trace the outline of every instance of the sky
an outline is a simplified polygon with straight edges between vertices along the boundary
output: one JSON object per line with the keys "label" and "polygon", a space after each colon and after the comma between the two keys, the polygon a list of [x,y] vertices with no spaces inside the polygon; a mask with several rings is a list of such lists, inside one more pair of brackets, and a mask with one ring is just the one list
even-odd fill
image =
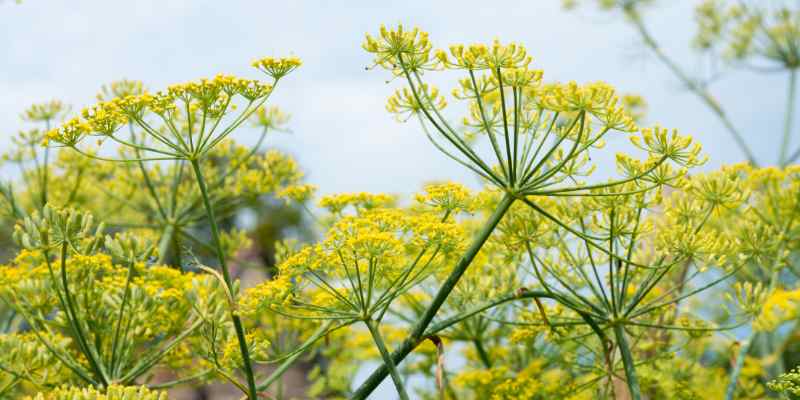
{"label": "sky", "polygon": [[[617,15],[600,12],[589,7],[576,12],[564,12],[558,0],[539,0],[523,2],[425,1],[376,2],[372,1],[205,1],[201,0],[69,1],[24,0],[21,4],[0,0],[0,149],[7,149],[9,135],[26,126],[18,115],[32,103],[60,98],[78,110],[92,103],[100,85],[122,78],[142,80],[153,91],[170,84],[223,73],[260,77],[248,64],[257,57],[294,55],[303,59],[304,65],[283,81],[271,101],[292,115],[291,134],[273,134],[268,145],[292,153],[322,193],[359,191],[411,193],[430,180],[457,180],[475,185],[475,178],[431,147],[416,122],[398,123],[385,110],[385,100],[401,82],[387,82],[387,71],[366,69],[372,58],[360,47],[366,32],[376,33],[380,24],[416,26],[428,31],[435,48],[455,43],[489,42],[495,38],[523,43],[534,57],[533,67],[544,69],[545,80],[589,82],[603,80],[623,91],[643,95],[649,103],[648,121],[695,135],[712,158],[706,169],[744,159],[716,118],[648,53],[632,29]],[[711,88],[762,159],[776,159],[785,75],[760,76],[734,69]],[[693,72],[704,63],[686,47],[694,30],[691,18],[692,0],[663,1],[647,16],[648,25],[667,51]],[[253,143],[257,133],[244,130],[234,137],[242,143]],[[612,170],[611,156],[600,159],[599,170]]]}
{"label": "sky", "polygon": [[[625,92],[641,94],[649,104],[648,120],[693,136],[702,143],[711,160],[704,169],[745,160],[714,115],[649,54],[632,29],[619,16],[590,9],[567,13],[561,9],[559,0],[498,1],[446,0],[430,1],[223,1],[187,0],[88,1],[26,0],[20,4],[9,0],[0,0],[0,151],[8,148],[10,134],[27,127],[18,117],[30,104],[59,98],[78,110],[92,103],[100,85],[124,78],[141,80],[153,91],[175,83],[222,73],[259,77],[249,63],[259,57],[295,55],[303,59],[304,65],[281,82],[271,101],[293,116],[289,124],[292,133],[271,135],[269,145],[291,153],[300,161],[309,182],[319,186],[321,193],[363,191],[407,194],[418,190],[425,181],[452,180],[475,184],[474,177],[431,147],[416,123],[398,123],[385,110],[385,101],[400,82],[386,82],[390,75],[383,70],[365,70],[372,58],[360,48],[365,32],[376,33],[380,24],[416,26],[428,31],[435,48],[455,43],[489,42],[495,38],[523,43],[534,58],[533,66],[544,70],[546,80],[589,82],[603,80]],[[712,90],[761,160],[776,160],[784,101],[785,74],[760,75],[732,69],[714,83]],[[644,18],[666,52],[691,71],[698,71],[705,63],[687,47],[694,29],[691,14],[693,0],[663,0]],[[242,143],[254,143],[257,133],[245,130],[234,137]],[[612,171],[611,157],[598,157],[600,171]],[[8,169],[0,169],[3,178],[14,178]]]}

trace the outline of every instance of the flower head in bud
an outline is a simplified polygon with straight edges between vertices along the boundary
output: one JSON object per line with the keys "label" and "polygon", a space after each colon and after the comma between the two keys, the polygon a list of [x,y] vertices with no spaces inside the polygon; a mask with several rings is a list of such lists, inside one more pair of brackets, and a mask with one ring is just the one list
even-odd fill
{"label": "flower head in bud", "polygon": [[282,198],[288,201],[293,201],[299,203],[304,203],[308,201],[313,197],[316,192],[317,188],[315,185],[305,184],[295,185],[290,186],[283,190],[277,193],[277,197]]}
{"label": "flower head in bud", "polygon": [[125,98],[129,96],[136,96],[141,95],[147,92],[146,88],[144,86],[143,82],[135,80],[131,80],[123,79],[124,80],[115,81],[101,87],[100,91],[96,97],[98,101],[109,101],[118,98]]}
{"label": "flower head in bud", "polygon": [[168,399],[166,392],[151,390],[144,386],[131,386],[129,387],[112,384],[103,391],[92,388],[87,388],[68,386],[61,387],[45,393],[39,393],[34,397],[28,399],[32,400],[62,400],[66,399],[75,400],[164,400]]}
{"label": "flower head in bud", "polygon": [[395,29],[388,29],[381,24],[378,38],[367,34],[362,46],[364,50],[375,55],[374,64],[399,74],[404,69],[408,71],[418,71],[435,68],[435,62],[430,58],[431,45],[428,39],[428,33],[416,28],[406,31],[401,24]]}
{"label": "flower head in bud", "polygon": [[415,197],[416,201],[446,212],[452,212],[462,210],[468,212],[474,210],[475,206],[470,190],[461,184],[450,182],[442,184],[431,184],[424,186],[425,193],[417,194]]}
{"label": "flower head in bud", "polygon": [[700,156],[701,146],[692,140],[692,136],[680,136],[676,129],[670,133],[668,129],[657,126],[651,128],[646,128],[641,130],[641,136],[632,136],[631,141],[634,145],[654,156],[666,158],[686,167],[691,167],[705,164],[707,157]]}
{"label": "flower head in bud", "polygon": [[258,69],[274,79],[277,80],[281,78],[296,69],[302,64],[301,60],[297,57],[277,58],[267,57],[265,58],[259,59],[252,62],[252,66]]}
{"label": "flower head in bud", "polygon": [[425,110],[431,111],[444,109],[447,103],[444,97],[440,95],[439,90],[435,87],[423,84],[417,93],[408,88],[398,89],[393,96],[389,98],[386,107],[387,111],[395,115],[399,121],[406,121],[411,117]]}
{"label": "flower head in bud", "polygon": [[31,105],[28,109],[23,112],[22,117],[24,120],[34,122],[50,122],[55,121],[69,112],[70,107],[58,100],[53,100],[48,102]]}

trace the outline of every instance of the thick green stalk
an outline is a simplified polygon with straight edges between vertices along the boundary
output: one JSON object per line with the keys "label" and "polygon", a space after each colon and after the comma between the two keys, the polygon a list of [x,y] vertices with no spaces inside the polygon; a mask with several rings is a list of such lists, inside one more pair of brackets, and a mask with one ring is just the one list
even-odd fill
{"label": "thick green stalk", "polygon": [[625,334],[623,325],[619,324],[614,324],[614,331],[619,349],[621,353],[626,377],[627,385],[629,389],[632,400],[641,400],[641,392],[636,374],[634,362]]}
{"label": "thick green stalk", "polygon": [[391,376],[401,400],[408,400],[409,398],[406,392],[403,381],[391,356],[388,351],[380,333],[377,324],[374,320],[367,320],[365,322],[380,353],[385,365],[389,368],[389,372]]}
{"label": "thick green stalk", "polygon": [[[437,334],[454,325],[494,307],[498,306],[511,301],[534,298],[553,298],[554,294],[543,291],[529,291],[521,290],[514,293],[510,293],[495,299],[486,302],[469,310],[431,325],[422,337],[427,337]],[[365,399],[382,381],[389,374],[388,367],[383,364],[373,372],[361,386],[357,389],[352,398],[357,399]],[[414,350],[421,341],[413,341],[408,337],[392,354],[392,358],[396,365],[398,364]],[[551,323],[550,327],[569,325],[574,325],[574,323]]]}
{"label": "thick green stalk", "polygon": [[[506,193],[497,206],[495,210],[459,261],[451,273],[442,285],[429,307],[425,310],[424,314],[414,327],[412,332],[394,352],[392,358],[396,364],[401,361],[424,339],[426,331],[431,322],[477,254],[515,200],[512,195]],[[370,376],[356,391],[352,397],[354,399],[365,399],[380,383],[389,373],[387,365],[385,364],[374,371]]]}
{"label": "thick green stalk", "polygon": [[780,150],[779,161],[779,166],[785,166],[786,164],[788,148],[793,124],[796,92],[797,74],[797,69],[792,67],[789,71],[790,74],[789,79],[789,83],[787,97],[787,106],[785,114],[784,131]]}
{"label": "thick green stalk", "polygon": [[174,230],[174,225],[170,224],[167,224],[162,232],[159,242],[158,249],[158,258],[156,262],[158,265],[163,264],[166,259],[168,253],[169,253],[172,242],[172,237]]}
{"label": "thick green stalk", "polygon": [[[232,294],[233,287],[221,242],[219,229],[216,220],[215,214],[210,202],[205,181],[198,160],[194,159],[190,161],[194,170],[211,228],[213,240],[224,281],[230,294]],[[246,376],[248,389],[247,395],[250,400],[258,400],[258,395],[246,338],[243,326],[240,318],[232,308],[230,312],[234,326],[243,360],[243,369]]]}

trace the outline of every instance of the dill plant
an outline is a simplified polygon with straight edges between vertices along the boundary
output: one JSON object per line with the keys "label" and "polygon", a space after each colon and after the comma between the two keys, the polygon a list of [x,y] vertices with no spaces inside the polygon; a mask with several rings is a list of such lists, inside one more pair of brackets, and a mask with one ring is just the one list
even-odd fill
{"label": "dill plant", "polygon": [[[760,385],[752,383],[754,379],[764,381],[776,378],[793,366],[784,364],[792,357],[788,351],[797,325],[787,329],[785,315],[793,315],[795,302],[790,299],[797,286],[795,251],[792,241],[795,229],[797,196],[795,164],[799,154],[793,139],[795,130],[798,23],[797,4],[784,1],[769,2],[708,0],[696,2],[694,18],[696,29],[689,47],[696,51],[698,61],[707,67],[696,72],[665,48],[649,22],[650,14],[658,11],[655,2],[645,0],[613,1],[564,1],[564,5],[570,9],[593,3],[606,12],[624,17],[643,44],[667,70],[717,118],[748,161],[749,166],[740,166],[735,174],[741,181],[742,190],[751,196],[745,207],[735,208],[714,224],[729,225],[724,231],[732,237],[736,245],[727,251],[728,256],[741,258],[744,262],[734,279],[722,286],[731,291],[726,295],[735,304],[732,309],[751,314],[753,320],[748,333],[742,340],[726,339],[731,349],[717,352],[717,365],[723,365],[728,375],[724,399],[759,397],[765,395]],[[751,146],[753,134],[742,130],[739,117],[725,102],[714,95],[714,84],[734,71],[754,77],[777,75],[787,83],[775,97],[785,99],[785,109],[770,110],[782,124],[780,131],[763,133],[775,150],[774,157],[757,157]],[[760,359],[765,363],[763,368],[752,367],[748,376],[747,358]],[[728,367],[725,361],[730,357],[736,360]]]}
{"label": "dill plant", "polygon": [[[753,160],[702,174],[689,172],[707,160],[692,138],[661,126],[640,127],[646,105],[640,96],[620,94],[608,83],[547,82],[522,44],[496,42],[435,49],[426,32],[399,26],[367,36],[362,48],[401,85],[388,100],[386,110],[424,136],[442,155],[477,175],[485,186],[477,192],[455,182],[428,183],[409,203],[383,193],[338,193],[318,198],[319,212],[306,208],[316,193],[293,158],[276,151],[260,151],[269,131],[282,130],[289,117],[267,102],[280,81],[300,65],[298,58],[260,58],[252,64],[271,79],[267,82],[224,75],[171,86],[153,94],[139,81],[119,81],[102,87],[96,104],[65,120],[70,108],[57,101],[32,106],[22,117],[42,127],[20,133],[4,161],[21,167],[22,184],[0,186],[5,221],[14,226],[15,257],[0,268],[3,332],[0,336],[0,395],[37,399],[165,399],[169,387],[225,381],[250,399],[284,395],[283,374],[302,361],[312,361],[308,397],[365,399],[389,376],[399,398],[585,399],[596,398],[760,398],[770,391],[794,398],[796,373],[757,367],[748,357],[757,338],[773,338],[779,329],[799,316],[800,290],[795,288],[800,184],[794,153],[781,150],[778,167],[758,168]],[[310,211],[324,236],[314,243],[282,242],[276,248],[276,267],[270,276],[243,289],[232,270],[239,250],[247,246],[247,235],[222,223],[264,195],[280,198]],[[719,15],[716,2],[701,4],[697,47],[728,46],[731,60],[758,58],[788,70],[794,91],[793,13],[763,14],[744,5]],[[648,1],[600,1],[602,8],[621,11],[638,27],[646,43],[668,64],[637,13]],[[616,178],[598,180],[593,162],[609,141],[624,143],[628,151],[615,155]],[[726,366],[719,358],[720,337],[743,325],[752,332]],[[254,147],[239,146],[229,138],[245,124],[261,130]],[[738,139],[738,132],[703,87],[687,82]],[[431,82],[439,74],[460,76],[448,97]],[[363,382],[352,383],[366,359],[379,364]],[[420,376],[430,383],[419,387],[408,382]],[[765,339],[762,356],[777,346]],[[455,368],[450,362],[453,353],[464,362]],[[168,380],[156,378],[161,371],[172,372]]]}
{"label": "dill plant", "polygon": [[[542,207],[545,198],[603,196],[596,191],[609,190],[612,198],[614,189],[624,197],[656,190],[685,174],[685,169],[702,163],[699,146],[693,145],[691,139],[659,127],[641,130],[641,135],[631,135],[631,141],[646,152],[648,159],[640,161],[625,155],[618,155],[618,165],[626,177],[597,184],[584,183],[583,178],[595,170],[589,163],[591,148],[602,147],[604,137],[611,132],[640,132],[632,117],[627,114],[613,88],[603,82],[580,86],[575,83],[542,84],[542,71],[530,69],[531,58],[523,46],[513,44],[503,45],[496,41],[490,45],[453,45],[448,50],[433,51],[427,34],[416,29],[405,30],[400,26],[393,30],[382,27],[378,38],[368,36],[363,48],[375,56],[375,65],[382,67],[404,80],[408,86],[390,98],[387,108],[390,112],[417,117],[428,139],[447,156],[480,176],[502,193],[495,210],[442,285],[393,359],[384,360],[397,386],[401,386],[392,364],[404,358],[425,336],[426,330],[483,245],[514,203],[518,201],[549,222],[582,240],[586,246],[608,257],[610,264],[633,263],[613,245],[617,240],[613,232],[609,237],[609,247],[601,245],[590,233],[569,226],[567,221]],[[462,70],[467,77],[461,79],[452,96],[468,103],[470,114],[463,121],[471,132],[455,130],[442,112],[447,103],[438,90],[423,80],[424,73],[439,69]],[[639,399],[639,390],[632,359],[625,335],[613,310],[611,323],[625,366],[625,371],[632,395]],[[575,310],[604,339],[605,335],[594,319],[563,293],[555,294],[542,279],[547,296]],[[490,160],[484,160],[468,141],[467,135],[486,135],[494,154]],[[377,370],[356,393],[356,397],[364,397],[382,377],[383,370]],[[609,271],[612,289],[617,291],[612,267]]]}

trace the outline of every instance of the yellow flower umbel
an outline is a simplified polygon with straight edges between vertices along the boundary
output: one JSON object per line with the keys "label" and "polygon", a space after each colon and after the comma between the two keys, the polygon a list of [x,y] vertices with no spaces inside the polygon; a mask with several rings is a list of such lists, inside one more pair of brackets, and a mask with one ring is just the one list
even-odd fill
{"label": "yellow flower umbel", "polygon": [[[129,385],[162,362],[172,349],[199,326],[200,321],[194,319],[192,305],[188,300],[194,281],[205,278],[161,266],[146,267],[141,261],[126,265],[113,264],[109,256],[101,254],[87,256],[75,255],[64,261],[58,260],[63,271],[54,275],[42,256],[0,268],[0,275],[7,277],[14,276],[13,280],[0,278],[0,296],[29,323],[43,351],[54,356],[52,368],[60,367],[71,372],[63,376],[57,384],[72,382],[77,379],[87,385],[99,386],[111,381]],[[9,368],[29,368],[24,364],[9,364]]]}
{"label": "yellow flower umbel", "polygon": [[[264,308],[293,318],[329,320],[339,328],[362,321],[369,329],[375,343],[384,359],[388,360],[388,353],[378,327],[394,301],[438,270],[446,266],[450,256],[460,250],[462,232],[456,224],[445,220],[451,210],[444,211],[437,209],[408,213],[401,209],[387,207],[395,200],[391,196],[361,193],[328,196],[320,203],[331,211],[334,221],[322,243],[303,247],[278,264],[278,276],[245,292],[242,310],[250,314]],[[396,370],[393,374],[399,391],[405,393]]]}
{"label": "yellow flower umbel", "polygon": [[[165,90],[152,94],[145,91],[139,85],[131,83],[120,83],[105,89],[99,97],[105,100],[83,110],[80,117],[75,118],[47,134],[49,139],[79,150],[78,144],[87,136],[97,136],[100,142],[107,140],[135,149],[142,159],[181,159],[194,160],[202,158],[214,147],[228,136],[253,114],[257,112],[267,100],[277,82],[300,65],[299,59],[293,58],[280,59],[264,58],[253,62],[253,66],[272,78],[270,83],[227,75],[218,75],[213,78],[172,85]],[[143,131],[147,140],[137,141],[124,137],[120,129],[130,125],[135,126]]]}
{"label": "yellow flower umbel", "polygon": [[[355,321],[375,318],[384,313],[392,301],[432,273],[457,248],[461,233],[457,226],[449,222],[442,222],[438,215],[427,213],[408,215],[397,209],[385,208],[361,209],[357,215],[342,215],[330,228],[323,243],[301,249],[280,264],[278,277],[252,289],[264,295],[249,297],[277,305],[276,311],[294,315],[320,318],[347,317]],[[294,290],[289,294],[293,282]]]}
{"label": "yellow flower umbel", "polygon": [[800,51],[797,46],[800,42],[800,11],[788,4],[775,3],[771,4],[753,1],[744,1],[738,2],[714,0],[704,0],[696,7],[695,12],[698,27],[694,42],[696,47],[704,51],[716,50],[724,54],[727,58],[739,61],[766,61],[787,69],[797,69],[800,65]]}
{"label": "yellow flower umbel", "polygon": [[[271,116],[263,107],[278,82],[302,63],[296,58],[267,58],[254,61],[252,65],[271,78],[271,83],[221,74],[212,78],[168,86],[165,90],[152,94],[144,91],[100,102],[83,110],[80,116],[49,132],[48,138],[96,159],[136,162],[145,176],[143,180],[162,218],[167,220],[170,231],[164,233],[161,247],[167,247],[177,228],[179,214],[199,209],[198,205],[202,202],[205,220],[211,227],[212,251],[216,257],[226,292],[230,295],[229,312],[242,360],[241,368],[247,385],[237,385],[251,400],[258,397],[244,324],[233,306],[238,292],[227,265],[228,249],[218,225],[212,189],[230,178],[238,178],[238,188],[232,192],[234,198],[241,199],[246,192],[276,191],[294,171],[293,164],[279,154],[267,153],[259,170],[234,168],[214,176],[220,169],[208,168],[207,162],[230,135],[255,113],[257,122],[266,123],[258,143],[265,137],[268,128],[276,126],[283,118],[273,111]],[[188,210],[176,210],[174,205],[167,211],[142,165],[142,161],[174,160],[177,173],[182,177],[185,164],[181,161],[188,161],[194,180],[193,188],[199,192],[199,202],[190,205]],[[98,137],[98,145],[109,140],[132,152],[132,156],[116,158],[100,157],[81,149],[81,143],[89,136]],[[182,181],[178,177],[169,188],[175,200]],[[281,174],[272,173],[272,166],[289,167]],[[243,161],[249,161],[258,148],[246,154]],[[134,129],[144,133],[140,139]],[[233,176],[238,172],[244,176]]]}
{"label": "yellow flower umbel", "polygon": [[[387,108],[401,120],[417,117],[426,136],[438,150],[474,173],[501,193],[502,197],[491,204],[496,208],[424,311],[406,343],[417,341],[476,257],[480,257],[481,248],[512,205],[518,201],[534,211],[536,219],[546,220],[561,235],[546,240],[557,243],[540,262],[530,258],[537,267],[548,268],[547,279],[536,279],[551,297],[572,309],[599,335],[604,343],[608,340],[596,321],[618,330],[622,325],[616,322],[622,312],[630,312],[653,289],[648,284],[629,301],[622,298],[627,291],[629,270],[669,268],[672,261],[653,266],[631,258],[631,248],[649,225],[640,219],[641,211],[654,203],[663,185],[679,183],[687,169],[703,163],[699,147],[689,136],[669,135],[661,128],[639,129],[627,108],[628,104],[609,84],[601,82],[580,85],[575,82],[544,84],[542,71],[531,68],[532,58],[522,45],[495,40],[491,44],[453,45],[447,50],[437,50],[433,58],[428,34],[419,30],[389,29],[382,26],[378,37],[367,35],[363,48],[374,55],[375,64],[402,78],[407,84],[390,98]],[[591,163],[593,151],[604,147],[606,135],[613,132],[632,136],[632,142],[645,151],[647,158],[641,161],[623,154],[618,157],[619,168],[626,176],[604,182],[588,183],[596,167]],[[467,114],[459,127],[445,116],[447,101],[442,93],[423,78],[436,70],[459,71],[463,76],[451,96],[466,104]],[[597,290],[591,301],[571,292],[573,285],[590,279],[582,273],[590,264],[608,263],[607,270],[625,275],[607,284],[597,274],[586,287]],[[361,399],[379,381],[378,372],[357,393]],[[549,198],[570,198],[589,198],[585,201],[563,201],[552,211]],[[515,239],[507,253],[519,252],[521,243]],[[487,138],[485,151],[477,149],[479,136]],[[538,235],[536,228],[532,227],[521,236],[530,238]],[[624,348],[624,333],[616,334],[620,346]],[[614,201],[591,202],[593,198],[618,199]],[[599,293],[600,288],[613,290],[613,295]],[[633,361],[629,357],[625,362],[629,373]],[[529,245],[532,249],[543,244],[536,242]],[[519,260],[519,254],[507,258]]]}
{"label": "yellow flower umbel", "polygon": [[[490,45],[455,45],[446,50],[437,50],[434,61],[430,57],[431,46],[427,34],[416,29],[408,32],[400,26],[393,31],[381,26],[380,37],[367,36],[364,49],[375,55],[375,63],[404,78],[408,86],[399,90],[389,100],[387,109],[402,121],[418,116],[427,136],[437,148],[487,181],[503,190],[516,195],[538,195],[579,194],[595,187],[571,181],[573,177],[592,174],[593,166],[589,165],[590,149],[603,147],[605,135],[611,132],[637,132],[638,128],[626,109],[626,102],[618,96],[612,87],[604,83],[581,85],[572,82],[565,84],[542,84],[542,71],[530,69],[532,59],[523,46],[514,43],[503,44],[496,40]],[[666,163],[671,162],[683,168],[700,164],[699,147],[688,137],[664,136],[659,128],[641,131],[642,139],[634,135],[635,143],[645,142],[649,152],[648,168],[629,178],[603,184],[609,186],[643,178]],[[443,115],[447,101],[438,89],[423,80],[423,71],[437,69],[458,70],[467,75],[453,92],[453,97],[467,103],[469,113],[463,120],[467,133],[459,129]],[[487,136],[494,159],[490,161],[474,148],[472,141],[478,135]]]}
{"label": "yellow flower umbel", "polygon": [[111,385],[106,389],[101,391],[95,389],[65,386],[46,393],[40,393],[33,397],[28,397],[27,400],[63,400],[67,399],[72,400],[168,400],[166,392],[151,390],[144,386],[134,386],[128,387],[116,385]]}

